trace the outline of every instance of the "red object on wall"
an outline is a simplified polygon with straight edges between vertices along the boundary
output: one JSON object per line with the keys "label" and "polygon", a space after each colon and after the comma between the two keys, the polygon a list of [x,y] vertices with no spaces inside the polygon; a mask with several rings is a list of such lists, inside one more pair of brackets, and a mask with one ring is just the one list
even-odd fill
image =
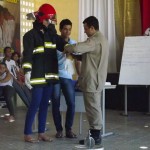
{"label": "red object on wall", "polygon": [[141,6],[141,17],[142,29],[142,33],[143,35],[145,31],[149,26],[150,28],[150,0],[140,0]]}

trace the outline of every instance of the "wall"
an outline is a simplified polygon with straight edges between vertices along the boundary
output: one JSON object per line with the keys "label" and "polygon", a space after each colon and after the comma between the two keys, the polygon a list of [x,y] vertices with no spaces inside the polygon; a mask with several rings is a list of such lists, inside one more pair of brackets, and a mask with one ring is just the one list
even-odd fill
{"label": "wall", "polygon": [[77,42],[78,38],[78,0],[72,0],[74,1],[66,0],[50,0],[52,1],[46,0],[34,0],[35,10],[35,11],[38,10],[38,9],[42,4],[47,3],[51,4],[55,9],[57,13],[57,23],[56,28],[58,32],[58,34],[60,33],[59,30],[59,24],[61,20],[67,18],[71,20],[73,24],[72,32],[71,37],[71,38],[76,40]]}

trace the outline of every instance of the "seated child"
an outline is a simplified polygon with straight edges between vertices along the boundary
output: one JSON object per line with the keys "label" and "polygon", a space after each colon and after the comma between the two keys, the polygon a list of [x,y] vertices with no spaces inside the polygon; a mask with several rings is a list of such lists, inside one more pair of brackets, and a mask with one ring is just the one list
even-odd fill
{"label": "seated child", "polygon": [[10,115],[9,116],[5,116],[5,120],[6,118],[8,122],[13,122],[15,121],[14,114],[15,110],[14,112],[15,109],[13,100],[13,96],[15,92],[13,87],[12,86],[12,77],[7,68],[5,63],[1,62],[0,65],[0,96],[4,96],[4,100],[6,101],[7,107]]}

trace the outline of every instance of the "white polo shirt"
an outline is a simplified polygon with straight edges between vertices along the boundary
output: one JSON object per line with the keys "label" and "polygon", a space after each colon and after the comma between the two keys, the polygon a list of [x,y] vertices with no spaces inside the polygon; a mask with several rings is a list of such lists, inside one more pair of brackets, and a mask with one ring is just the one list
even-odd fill
{"label": "white polo shirt", "polygon": [[10,61],[5,60],[5,62],[10,73],[16,78],[17,78],[16,71],[17,67],[16,64],[14,60],[10,59]]}

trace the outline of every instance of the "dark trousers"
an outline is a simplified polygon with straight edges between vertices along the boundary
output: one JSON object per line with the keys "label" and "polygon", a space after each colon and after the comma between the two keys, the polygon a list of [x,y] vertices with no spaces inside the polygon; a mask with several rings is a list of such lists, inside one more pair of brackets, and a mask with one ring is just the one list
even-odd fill
{"label": "dark trousers", "polygon": [[4,96],[4,100],[6,101],[7,107],[9,111],[10,115],[14,116],[15,114],[15,105],[13,97],[15,92],[14,88],[11,86],[8,85],[4,86],[0,86],[0,96]]}
{"label": "dark trousers", "polygon": [[52,98],[52,113],[55,126],[57,131],[62,131],[63,129],[62,125],[61,124],[61,116],[59,108],[60,108],[60,103],[61,89],[62,91],[66,101],[67,106],[66,119],[65,125],[66,131],[71,130],[73,123],[75,111],[75,92],[73,83],[71,79],[61,78],[60,76],[60,83],[54,85],[52,93],[53,93]]}
{"label": "dark trousers", "polygon": [[32,98],[31,103],[28,109],[26,116],[24,131],[24,134],[27,135],[31,134],[32,132],[32,126],[35,116],[38,110],[38,133],[44,133],[45,131],[46,122],[48,106],[49,101],[51,93],[50,93],[52,86],[53,85],[48,85],[44,87],[33,87],[32,92]]}
{"label": "dark trousers", "polygon": [[13,86],[15,90],[26,106],[29,107],[31,100],[32,96],[31,95],[31,91],[24,85],[22,85],[22,86],[18,84],[16,80],[13,80]]}

